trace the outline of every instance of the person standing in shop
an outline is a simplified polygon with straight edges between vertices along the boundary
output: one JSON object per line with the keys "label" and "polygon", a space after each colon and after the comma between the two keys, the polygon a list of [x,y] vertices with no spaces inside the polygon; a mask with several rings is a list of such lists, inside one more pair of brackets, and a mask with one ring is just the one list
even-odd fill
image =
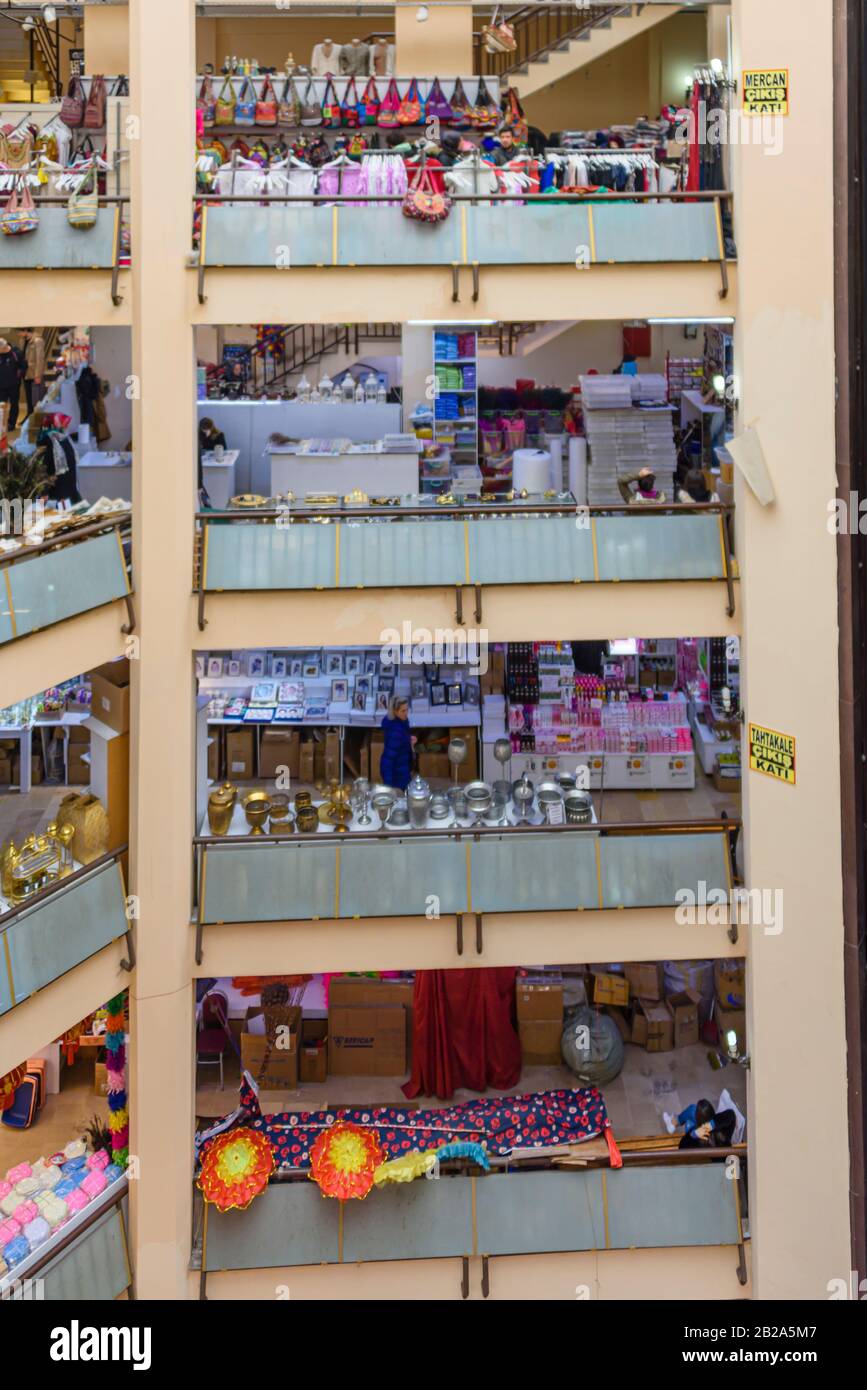
{"label": "person standing in shop", "polygon": [[7,428],[9,434],[17,428],[22,371],[21,358],[5,339],[0,338],[0,405],[5,404],[9,406]]}
{"label": "person standing in shop", "polygon": [[381,725],[384,733],[384,745],[380,767],[380,776],[383,784],[404,791],[409,783],[412,771],[413,750],[417,740],[410,732],[409,721],[409,704],[406,698],[399,696],[391,696],[388,712]]}
{"label": "person standing in shop", "polygon": [[44,339],[35,333],[31,327],[22,329],[20,345],[25,357],[25,368],[24,385],[27,408],[26,419],[33,414],[34,406],[40,400],[43,393],[43,384],[45,369],[45,348]]}
{"label": "person standing in shop", "polygon": [[[663,503],[666,499],[665,494],[655,488],[655,474],[651,468],[645,467],[638,471],[618,479],[618,487],[624,502],[631,504],[652,503]],[[636,491],[632,490],[634,484]]]}

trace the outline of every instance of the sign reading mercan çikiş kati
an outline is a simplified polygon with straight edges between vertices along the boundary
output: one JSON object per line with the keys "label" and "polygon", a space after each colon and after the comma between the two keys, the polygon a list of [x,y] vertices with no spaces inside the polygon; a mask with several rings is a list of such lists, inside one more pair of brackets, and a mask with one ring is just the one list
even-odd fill
{"label": "sign reading mercan \u00e7iki\u015f kati", "polygon": [[795,741],[793,736],[750,723],[748,731],[750,769],[791,785],[796,784]]}
{"label": "sign reading mercan \u00e7iki\u015f kati", "polygon": [[742,74],[742,94],[744,115],[763,115],[767,114],[789,116],[789,69],[777,69],[775,70],[744,70]]}

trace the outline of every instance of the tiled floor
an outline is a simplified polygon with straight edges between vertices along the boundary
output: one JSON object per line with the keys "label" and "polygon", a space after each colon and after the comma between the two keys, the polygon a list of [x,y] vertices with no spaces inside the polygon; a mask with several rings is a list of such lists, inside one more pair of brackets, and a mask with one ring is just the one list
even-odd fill
{"label": "tiled floor", "polygon": [[[715,1072],[708,1063],[708,1048],[698,1045],[654,1055],[630,1044],[626,1048],[622,1074],[602,1089],[615,1135],[623,1138],[664,1134],[663,1111],[676,1112],[705,1096],[715,1104],[726,1087],[742,1112],[746,1114],[746,1072],[733,1064]],[[359,1106],[406,1103],[400,1087],[405,1078],[329,1077],[325,1083],[304,1085],[291,1092],[261,1092],[262,1109],[272,1113],[297,1106],[311,1111],[329,1106]],[[233,1051],[225,1058],[225,1087],[221,1092],[215,1067],[198,1068],[196,1103],[197,1113],[203,1117],[219,1117],[235,1108],[240,1066]],[[574,1086],[574,1075],[564,1066],[526,1067],[518,1085],[504,1095]],[[415,1103],[420,1108],[431,1108],[478,1098],[474,1092],[458,1091],[449,1102],[422,1096]]]}
{"label": "tiled floor", "polygon": [[32,788],[30,793],[24,796],[16,792],[4,792],[0,797],[0,846],[12,837],[18,844],[31,833],[40,833],[54,819],[61,800],[71,791],[81,791],[87,788],[42,784]]}
{"label": "tiled floor", "polygon": [[33,1125],[27,1130],[13,1130],[0,1123],[0,1178],[13,1165],[23,1161],[29,1162],[62,1149],[72,1140],[81,1136],[85,1127],[95,1114],[107,1120],[108,1109],[107,1098],[94,1094],[94,1055],[92,1049],[82,1049],[73,1067],[61,1069],[61,1091],[57,1094],[48,1096]]}

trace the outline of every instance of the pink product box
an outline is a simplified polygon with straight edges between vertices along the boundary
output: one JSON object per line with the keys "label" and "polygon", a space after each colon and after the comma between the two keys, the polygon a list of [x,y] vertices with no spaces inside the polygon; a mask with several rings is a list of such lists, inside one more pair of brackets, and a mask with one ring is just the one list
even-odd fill
{"label": "pink product box", "polygon": [[25,1161],[7,1170],[6,1179],[13,1187],[19,1182],[32,1176],[32,1168],[30,1164]]}
{"label": "pink product box", "polygon": [[17,1237],[20,1233],[22,1228],[20,1223],[15,1217],[10,1217],[0,1222],[0,1249]]}
{"label": "pink product box", "polygon": [[89,1195],[82,1190],[84,1183],[72,1192],[65,1198],[67,1209],[71,1216],[82,1210],[88,1205]]}
{"label": "pink product box", "polygon": [[104,1149],[100,1149],[89,1156],[86,1162],[86,1167],[91,1171],[104,1169],[108,1166],[110,1161],[108,1155]]}
{"label": "pink product box", "polygon": [[39,1211],[35,1202],[27,1200],[20,1203],[16,1208],[13,1214],[13,1218],[17,1221],[22,1228],[38,1217]]}
{"label": "pink product box", "polygon": [[102,1193],[107,1186],[107,1180],[103,1171],[99,1170],[95,1170],[90,1172],[81,1184],[81,1189],[91,1199]]}

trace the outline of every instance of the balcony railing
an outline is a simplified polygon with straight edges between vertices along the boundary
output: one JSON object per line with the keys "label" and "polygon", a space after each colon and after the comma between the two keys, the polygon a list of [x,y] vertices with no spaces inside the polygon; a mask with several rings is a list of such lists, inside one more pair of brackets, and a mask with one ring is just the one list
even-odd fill
{"label": "balcony railing", "polygon": [[79,869],[27,901],[0,913],[0,932],[5,968],[0,970],[0,1016],[120,938],[126,937],[128,958],[119,962],[124,970],[131,971],[136,964],[120,858],[127,850],[126,844]]}
{"label": "balcony railing", "polygon": [[491,1260],[507,1256],[573,1252],[723,1247],[733,1250],[733,1293],[747,1282],[744,1219],[747,1150],[744,1146],[728,1149],[623,1153],[623,1167],[618,1170],[588,1156],[586,1169],[520,1168],[515,1172],[496,1166],[487,1174],[452,1173],[434,1180],[391,1185],[355,1202],[324,1201],[314,1184],[304,1180],[274,1182],[247,1210],[221,1213],[205,1204],[201,1219],[201,1241],[193,1255],[201,1271],[200,1294],[205,1298],[208,1272],[382,1261],[461,1260],[461,1296],[469,1297],[470,1259],[481,1259],[481,1295],[491,1292]]}
{"label": "balcony railing", "polygon": [[[349,922],[361,918],[427,917],[431,892],[437,892],[440,917],[455,917],[458,955],[464,951],[464,917],[473,919],[477,954],[483,954],[485,916],[525,912],[572,912],[677,906],[679,894],[688,889],[698,901],[716,901],[710,894],[722,892],[729,903],[734,880],[734,850],[741,822],[723,817],[718,820],[518,827],[476,826],[444,830],[380,830],[328,835],[311,834],[196,837],[196,960],[202,964],[204,928],[211,925],[307,921]],[[737,939],[737,925],[728,926],[732,941]]]}
{"label": "balcony railing", "polygon": [[120,599],[126,604],[127,622],[121,630],[132,633],[136,622],[124,548],[131,536],[129,513],[94,522],[52,537],[38,545],[22,545],[19,550],[0,554],[0,574],[4,583],[0,595],[0,646]]}
{"label": "balcony railing", "polygon": [[729,617],[735,613],[734,568],[730,529],[733,507],[718,503],[578,506],[573,502],[508,503],[494,499],[485,503],[391,507],[337,506],[327,509],[299,506],[196,514],[203,541],[196,575],[200,629],[206,625],[205,602],[207,593],[444,587],[456,590],[456,620],[463,623],[463,588],[474,591],[476,622],[482,621],[482,588],[503,585],[645,582],[725,582]]}
{"label": "balcony railing", "polygon": [[400,195],[236,195],[198,194],[193,201],[203,206],[198,258],[200,303],[206,303],[205,272],[213,267],[262,267],[285,271],[304,267],[443,266],[452,271],[453,301],[459,300],[459,271],[464,266],[473,272],[473,300],[478,300],[480,267],[525,265],[572,266],[584,271],[611,264],[718,263],[721,275],[721,298],[729,294],[723,211],[732,194],[722,191],[582,194],[557,191],[544,194],[455,194],[451,216],[432,226],[399,215]]}
{"label": "balcony railing", "polygon": [[118,1179],[88,1206],[71,1217],[44,1245],[0,1279],[0,1299],[16,1301],[65,1301],[69,1302],[114,1301],[131,1288],[132,1276],[127,1236],[128,1180],[124,1177]]}
{"label": "balcony railing", "polygon": [[0,272],[19,270],[57,270],[74,271],[111,270],[111,301],[117,306],[123,301],[119,291],[119,275],[121,264],[124,210],[129,201],[127,196],[101,195],[95,225],[85,229],[71,227],[67,213],[68,200],[57,195],[40,198],[37,204],[39,224],[35,231],[22,235],[2,237],[0,248]]}

